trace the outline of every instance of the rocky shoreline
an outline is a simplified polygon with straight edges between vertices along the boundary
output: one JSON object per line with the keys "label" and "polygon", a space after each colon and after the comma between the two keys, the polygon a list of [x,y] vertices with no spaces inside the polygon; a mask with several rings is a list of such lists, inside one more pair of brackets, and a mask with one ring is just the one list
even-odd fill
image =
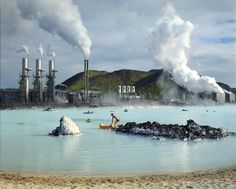
{"label": "rocky shoreline", "polygon": [[201,139],[220,139],[231,135],[235,135],[236,137],[236,133],[227,131],[220,128],[216,128],[206,125],[200,125],[190,119],[191,120],[187,120],[187,124],[185,125],[171,124],[162,124],[155,122],[152,123],[148,121],[148,122],[141,123],[129,122],[123,125],[118,125],[116,129],[114,130],[118,133],[124,133],[136,135],[149,136],[156,138],[156,139],[160,139],[164,138],[169,139],[190,140]]}

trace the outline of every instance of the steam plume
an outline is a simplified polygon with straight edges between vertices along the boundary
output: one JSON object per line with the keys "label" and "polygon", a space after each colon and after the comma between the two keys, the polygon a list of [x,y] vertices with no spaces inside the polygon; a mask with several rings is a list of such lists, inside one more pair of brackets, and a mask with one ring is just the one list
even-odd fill
{"label": "steam plume", "polygon": [[28,46],[27,46],[23,44],[21,48],[16,51],[17,53],[21,53],[22,52],[26,53],[27,57],[29,54],[29,50]]}
{"label": "steam plume", "polygon": [[56,53],[52,51],[52,52],[49,53],[49,57],[50,56],[54,58],[56,57]]}
{"label": "steam plume", "polygon": [[80,48],[80,49],[84,56],[84,58],[88,59],[90,55],[90,48],[92,43],[89,37],[88,38],[87,30],[83,24],[80,13],[77,6],[73,2],[73,0],[65,0],[61,1],[55,0],[20,0],[17,4],[23,18],[33,20],[37,22],[40,28],[52,34],[56,34],[73,46]]}
{"label": "steam plume", "polygon": [[48,44],[47,51],[47,56],[51,57],[55,59],[56,55],[57,54],[53,51],[52,50],[50,44]]}
{"label": "steam plume", "polygon": [[187,57],[185,51],[186,49],[190,48],[190,35],[194,28],[193,24],[188,21],[183,21],[176,13],[175,9],[172,4],[167,4],[167,6],[163,9],[164,13],[162,17],[156,22],[154,28],[151,29],[151,33],[152,49],[154,52],[154,58],[163,65],[165,70],[169,72],[173,77],[176,83],[187,88],[188,90],[196,93],[201,92],[216,92],[223,93],[222,88],[218,85],[213,77],[203,76],[201,77],[195,70],[191,70],[187,65]]}
{"label": "steam plume", "polygon": [[39,52],[41,57],[42,57],[44,53],[44,49],[42,43],[40,42],[38,42],[38,46],[37,44],[38,50]]}

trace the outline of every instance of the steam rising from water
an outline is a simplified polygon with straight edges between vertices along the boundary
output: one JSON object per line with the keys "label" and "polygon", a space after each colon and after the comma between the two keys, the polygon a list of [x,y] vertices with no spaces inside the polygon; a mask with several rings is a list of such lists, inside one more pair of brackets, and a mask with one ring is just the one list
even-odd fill
{"label": "steam rising from water", "polygon": [[187,65],[187,58],[185,50],[190,48],[190,35],[194,28],[193,24],[188,21],[183,21],[176,13],[175,9],[172,4],[168,4],[163,10],[163,16],[156,22],[154,27],[151,29],[151,33],[152,49],[154,53],[154,58],[163,65],[165,70],[169,72],[173,77],[176,83],[187,88],[188,90],[196,93],[201,92],[216,92],[223,93],[222,88],[218,85],[213,77],[204,76],[200,76],[195,70],[191,70]]}
{"label": "steam rising from water", "polygon": [[37,22],[39,27],[48,32],[52,34],[56,34],[62,38],[67,42],[73,46],[80,48],[80,49],[84,56],[84,58],[88,59],[90,55],[90,48],[92,43],[87,33],[87,29],[85,28],[81,19],[81,16],[77,6],[73,2],[73,0],[65,0],[61,1],[55,0],[20,0],[17,4],[23,18],[33,20]]}
{"label": "steam rising from water", "polygon": [[21,48],[16,51],[17,53],[21,53],[22,52],[26,53],[27,57],[29,54],[29,50],[28,46],[27,46],[23,44]]}

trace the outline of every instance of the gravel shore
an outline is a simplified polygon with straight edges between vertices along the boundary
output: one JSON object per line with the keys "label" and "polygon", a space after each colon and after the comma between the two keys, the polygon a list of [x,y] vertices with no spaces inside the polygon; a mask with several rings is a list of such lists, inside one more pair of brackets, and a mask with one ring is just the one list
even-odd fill
{"label": "gravel shore", "polygon": [[0,171],[0,189],[23,189],[34,188],[39,189],[44,188],[48,189],[65,188],[71,189],[80,188],[96,188],[100,189],[104,188],[121,188],[125,189],[142,188],[205,188],[214,188],[231,189],[236,188],[236,167],[207,171],[203,171],[184,173],[155,174],[146,175],[116,176],[85,176],[63,175],[44,175],[24,173],[16,173]]}

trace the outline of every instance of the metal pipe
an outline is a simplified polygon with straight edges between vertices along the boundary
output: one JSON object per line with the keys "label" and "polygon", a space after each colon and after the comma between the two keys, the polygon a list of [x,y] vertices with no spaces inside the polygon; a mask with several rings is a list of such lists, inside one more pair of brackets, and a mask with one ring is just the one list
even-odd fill
{"label": "metal pipe", "polygon": [[84,100],[85,104],[87,99],[86,98],[87,85],[86,78],[87,80],[86,74],[87,62],[88,61],[84,60]]}
{"label": "metal pipe", "polygon": [[43,100],[43,88],[42,73],[43,72],[42,67],[42,60],[40,59],[36,59],[36,74],[34,84],[34,101],[37,102],[42,102]]}
{"label": "metal pipe", "polygon": [[28,59],[26,58],[22,58],[22,76],[25,76],[26,74],[26,70],[28,66]]}
{"label": "metal pipe", "polygon": [[22,74],[21,87],[20,85],[21,91],[21,96],[25,99],[20,99],[23,101],[28,102],[29,100],[29,78],[28,73],[30,70],[30,68],[28,68],[28,58],[22,58]]}
{"label": "metal pipe", "polygon": [[55,61],[51,60],[49,62],[49,76],[53,76],[54,66],[54,62]]}
{"label": "metal pipe", "polygon": [[36,76],[41,76],[42,66],[42,64],[41,59],[36,59]]}
{"label": "metal pipe", "polygon": [[89,100],[89,62],[87,59],[87,69],[86,67],[87,71],[87,75],[86,73],[87,79],[86,78],[87,81],[87,95],[86,93],[87,101],[88,104]]}

